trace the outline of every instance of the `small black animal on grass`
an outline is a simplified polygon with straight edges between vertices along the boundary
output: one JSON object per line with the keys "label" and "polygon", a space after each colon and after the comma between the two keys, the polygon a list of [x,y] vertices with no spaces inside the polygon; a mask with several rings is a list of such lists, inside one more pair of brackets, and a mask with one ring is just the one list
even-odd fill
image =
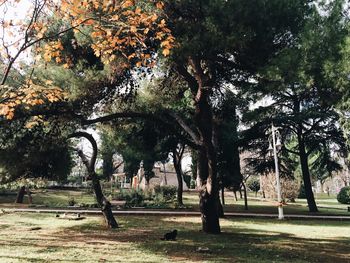
{"label": "small black animal on grass", "polygon": [[178,231],[176,230],[171,231],[173,232],[169,232],[165,234],[164,233],[164,237],[160,239],[162,240],[169,241],[169,240],[174,241],[176,240],[177,233]]}

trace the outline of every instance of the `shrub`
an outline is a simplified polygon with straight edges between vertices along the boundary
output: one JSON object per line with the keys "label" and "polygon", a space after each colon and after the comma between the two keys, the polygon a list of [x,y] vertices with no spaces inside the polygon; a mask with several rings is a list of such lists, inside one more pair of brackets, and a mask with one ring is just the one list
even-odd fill
{"label": "shrub", "polygon": [[346,187],[341,188],[340,192],[338,193],[337,198],[338,202],[344,204],[350,204],[350,186],[346,186]]}
{"label": "shrub", "polygon": [[118,200],[122,200],[126,201],[126,202],[125,206],[129,207],[144,206],[145,195],[144,194],[142,190],[137,190],[131,189],[133,190],[122,190],[118,193],[116,195],[116,199]]}
{"label": "shrub", "polygon": [[191,181],[192,177],[189,175],[184,174],[183,177],[185,183],[188,188],[190,188]]}
{"label": "shrub", "polygon": [[[295,180],[290,179],[281,177],[280,180],[282,199],[283,201],[288,200],[293,202],[298,196],[300,187],[300,184]],[[271,173],[262,178],[263,182],[262,187],[265,192],[266,197],[269,199],[277,199],[276,179],[275,174]]]}
{"label": "shrub", "polygon": [[303,184],[300,186],[298,197],[299,198],[305,199],[306,198],[305,187]]}
{"label": "shrub", "polygon": [[68,206],[74,206],[76,203],[75,199],[72,197],[70,198],[69,198],[68,202]]}
{"label": "shrub", "polygon": [[190,184],[190,189],[195,189],[196,187],[196,181],[193,179],[191,179]]}
{"label": "shrub", "polygon": [[173,186],[162,186],[158,185],[154,187],[155,196],[157,197],[158,195],[164,198],[165,201],[168,201],[176,199],[177,187]]}
{"label": "shrub", "polygon": [[255,192],[255,196],[257,196],[257,193],[260,189],[260,183],[259,179],[255,178],[250,178],[252,179],[248,180],[247,185],[250,190],[254,192]]}

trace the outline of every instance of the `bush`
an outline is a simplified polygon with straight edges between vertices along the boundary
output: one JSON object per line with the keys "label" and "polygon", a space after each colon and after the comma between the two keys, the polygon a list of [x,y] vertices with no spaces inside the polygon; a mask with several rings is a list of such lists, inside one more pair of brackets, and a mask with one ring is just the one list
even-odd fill
{"label": "bush", "polygon": [[260,189],[260,183],[259,179],[255,178],[250,178],[252,179],[248,180],[247,185],[250,190],[254,192],[255,192],[255,197],[257,194],[257,193]]}
{"label": "bush", "polygon": [[[282,198],[283,202],[287,200],[293,202],[297,198],[299,193],[300,185],[297,181],[289,178],[285,178],[281,177],[280,180]],[[277,199],[276,180],[275,174],[271,173],[261,178],[263,179],[262,180],[262,187],[264,191],[267,198],[270,199]]]}
{"label": "bush", "polygon": [[305,187],[303,184],[300,186],[298,197],[299,198],[305,199],[306,198]]}
{"label": "bush", "polygon": [[192,189],[195,189],[196,187],[196,181],[193,179],[191,179],[190,183],[190,187],[188,188]]}
{"label": "bush", "polygon": [[121,200],[126,201],[126,202],[125,206],[130,207],[144,206],[145,195],[144,194],[142,190],[136,190],[132,189],[134,190],[121,190],[118,194],[117,192],[116,198],[117,200]]}
{"label": "bush", "polygon": [[338,193],[337,198],[338,202],[342,204],[350,204],[350,186],[346,186],[346,187],[341,188],[340,192]]}
{"label": "bush", "polygon": [[155,197],[156,198],[158,197],[156,196],[161,196],[166,201],[174,200],[176,198],[177,188],[178,187],[172,186],[162,186],[158,185],[154,187]]}
{"label": "bush", "polygon": [[191,181],[192,177],[188,175],[185,175],[184,173],[183,178],[185,183],[188,188],[190,188]]}
{"label": "bush", "polygon": [[72,206],[76,205],[76,202],[74,198],[72,197],[70,198],[69,198],[68,202],[68,206]]}

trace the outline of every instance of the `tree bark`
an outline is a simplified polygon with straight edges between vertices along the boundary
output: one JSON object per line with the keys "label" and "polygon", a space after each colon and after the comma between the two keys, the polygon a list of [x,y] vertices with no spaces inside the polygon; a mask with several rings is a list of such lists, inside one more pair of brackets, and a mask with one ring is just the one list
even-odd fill
{"label": "tree bark", "polygon": [[237,191],[233,190],[233,194],[234,194],[235,201],[238,201],[237,196]]}
{"label": "tree bark", "polygon": [[26,187],[26,191],[28,198],[28,203],[31,204],[32,204],[32,197],[29,187]]}
{"label": "tree bark", "polygon": [[18,191],[15,203],[20,203],[22,204],[24,199],[25,191],[26,193],[25,188],[25,186],[21,186],[23,187],[20,187],[19,191]]}
{"label": "tree bark", "polygon": [[305,193],[310,213],[311,212],[318,212],[318,209],[314,198],[314,194],[313,194],[311,181],[308,163],[308,157],[306,152],[305,147],[304,139],[303,139],[301,127],[299,127],[298,134],[298,139],[299,155],[301,166],[303,181],[304,183]]}
{"label": "tree bark", "polygon": [[176,173],[178,183],[177,194],[177,201],[179,205],[183,205],[183,178],[181,164],[181,159],[182,153],[181,156],[178,153],[176,149],[174,149],[173,152],[173,162]]}
{"label": "tree bark", "polygon": [[201,185],[199,193],[200,199],[200,207],[202,222],[202,230],[207,233],[219,234],[221,232],[219,222],[219,216],[222,211],[220,208],[219,191],[218,187],[216,165],[217,165],[216,154],[212,140],[211,111],[208,104],[206,105],[201,105],[201,109],[197,113],[197,121],[199,130],[203,141],[203,146],[200,151],[200,156],[199,161],[200,165],[199,174],[201,181]]}
{"label": "tree bark", "polygon": [[221,191],[221,197],[222,205],[225,205],[225,199],[224,192],[225,194],[224,187],[222,184]]}
{"label": "tree bark", "polygon": [[91,159],[89,161],[81,150],[78,150],[78,154],[82,160],[87,169],[89,178],[92,180],[92,183],[97,202],[100,207],[104,217],[106,224],[109,228],[118,228],[118,224],[113,215],[110,202],[106,199],[102,191],[101,185],[97,175],[95,171],[95,166],[97,155],[97,144],[95,140],[91,134],[84,132],[77,132],[70,135],[69,138],[78,137],[83,137],[87,139],[91,143],[93,151]]}
{"label": "tree bark", "polygon": [[244,182],[242,182],[242,185],[244,193],[244,198],[245,210],[248,210],[248,205],[247,196],[247,192],[246,187]]}
{"label": "tree bark", "polygon": [[187,132],[195,143],[199,155],[198,159],[199,171],[198,177],[200,182],[199,191],[199,204],[202,222],[202,230],[207,233],[219,234],[221,231],[219,221],[219,212],[220,204],[219,189],[217,177],[217,155],[215,147],[215,140],[214,123],[210,98],[213,87],[213,83],[208,73],[203,70],[200,57],[188,57],[188,66],[191,67],[191,74],[181,62],[177,67],[178,72],[182,75],[189,85],[194,103],[195,108],[194,117],[194,122],[197,131],[195,134],[190,128]]}
{"label": "tree bark", "polygon": [[113,215],[110,202],[106,199],[102,191],[101,185],[96,173],[94,172],[89,174],[92,180],[92,183],[97,202],[103,214],[106,224],[109,228],[118,228],[118,224]]}

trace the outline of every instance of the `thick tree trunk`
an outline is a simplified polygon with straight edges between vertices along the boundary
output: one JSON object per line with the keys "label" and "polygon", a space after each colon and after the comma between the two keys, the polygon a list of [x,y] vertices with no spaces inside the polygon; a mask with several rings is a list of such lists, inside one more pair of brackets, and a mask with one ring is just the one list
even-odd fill
{"label": "thick tree trunk", "polygon": [[202,222],[202,228],[204,232],[216,234],[221,233],[219,221],[219,217],[222,212],[219,195],[219,190],[217,178],[217,166],[216,153],[213,141],[213,128],[212,121],[213,121],[210,104],[209,105],[207,96],[203,96],[196,106],[196,119],[197,127],[201,137],[202,145],[200,152],[200,157],[199,159],[201,168],[199,175],[201,179],[200,196],[200,207]]}
{"label": "thick tree trunk", "polygon": [[176,173],[178,183],[177,194],[177,202],[179,205],[183,205],[183,178],[181,164],[181,160],[177,154],[177,152],[175,148],[173,151],[173,162]]}
{"label": "thick tree trunk", "polygon": [[313,194],[311,181],[308,163],[308,157],[306,152],[305,147],[304,141],[302,137],[301,131],[299,128],[298,140],[299,154],[301,166],[303,181],[304,183],[305,193],[310,213],[311,212],[318,212],[318,209],[314,198],[314,194]]}
{"label": "thick tree trunk", "polygon": [[180,63],[177,68],[180,74],[184,76],[190,87],[195,107],[194,122],[197,132],[195,133],[186,127],[187,131],[194,141],[199,154],[198,160],[199,164],[199,172],[198,176],[200,180],[199,191],[200,202],[199,203],[202,221],[202,230],[207,233],[219,234],[221,231],[219,221],[219,210],[220,204],[219,189],[217,177],[217,161],[213,114],[212,113],[212,107],[210,101],[210,97],[213,90],[213,86],[214,82],[210,79],[211,77],[203,68],[200,58],[193,56],[195,57],[188,57],[188,64],[191,68],[191,73]]}
{"label": "thick tree trunk", "polygon": [[20,187],[19,191],[18,191],[15,203],[23,203],[24,197],[26,190],[25,191],[25,186],[21,186],[23,187]]}

